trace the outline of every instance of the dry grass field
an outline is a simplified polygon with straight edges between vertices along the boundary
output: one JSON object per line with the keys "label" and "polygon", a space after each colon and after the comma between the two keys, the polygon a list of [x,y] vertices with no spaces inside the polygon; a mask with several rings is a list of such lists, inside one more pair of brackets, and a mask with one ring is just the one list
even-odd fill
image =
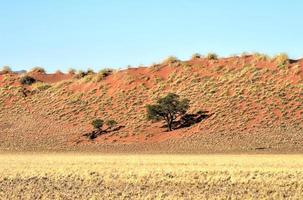
{"label": "dry grass field", "polygon": [[303,155],[297,155],[140,155],[60,154],[1,154],[0,159],[0,199],[300,199],[303,195]]}

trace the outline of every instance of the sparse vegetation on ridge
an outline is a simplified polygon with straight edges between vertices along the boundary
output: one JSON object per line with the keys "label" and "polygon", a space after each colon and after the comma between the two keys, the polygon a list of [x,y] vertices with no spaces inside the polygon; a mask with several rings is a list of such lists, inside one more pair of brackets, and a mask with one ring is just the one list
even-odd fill
{"label": "sparse vegetation on ridge", "polygon": [[208,53],[206,57],[208,58],[206,59],[213,60],[217,60],[218,59],[218,55],[214,53]]}
{"label": "sparse vegetation on ridge", "polygon": [[281,53],[277,55],[272,59],[278,64],[279,67],[285,67],[285,65],[289,62],[289,58],[287,54],[283,53]]}
{"label": "sparse vegetation on ridge", "polygon": [[72,68],[68,69],[68,74],[72,74],[72,75],[76,74],[76,70]]}
{"label": "sparse vegetation on ridge", "polygon": [[44,68],[40,67],[35,67],[31,69],[30,72],[39,73],[45,74],[46,72]]}
{"label": "sparse vegetation on ridge", "polygon": [[180,61],[177,57],[173,56],[170,56],[166,58],[163,62],[163,63],[168,64],[175,63]]}
{"label": "sparse vegetation on ridge", "polygon": [[51,85],[40,82],[34,82],[32,85],[33,90],[42,91],[49,89],[51,86]]}
{"label": "sparse vegetation on ridge", "polygon": [[12,71],[12,69],[8,66],[3,66],[1,70],[0,69],[0,74],[5,74],[13,72]]}
{"label": "sparse vegetation on ridge", "polygon": [[196,53],[192,55],[191,59],[195,59],[202,58],[202,55],[198,53]]}
{"label": "sparse vegetation on ridge", "polygon": [[[48,149],[89,148],[99,151],[110,148],[104,146],[114,144],[119,146],[119,150],[124,152],[135,151],[133,145],[141,151],[151,151],[156,148],[159,152],[167,151],[174,152],[178,151],[177,146],[182,146],[184,152],[191,152],[194,148],[197,152],[220,151],[258,151],[259,145],[267,151],[278,151],[284,149],[300,151],[301,147],[303,103],[301,99],[302,88],[302,62],[294,60],[286,63],[284,68],[279,67],[275,60],[259,58],[257,54],[241,57],[231,57],[209,62],[205,59],[196,59],[170,64],[158,64],[149,68],[143,67],[106,73],[107,78],[97,78],[99,73],[92,73],[80,79],[73,79],[70,74],[43,74],[33,73],[28,75],[38,81],[30,85],[20,83],[20,75],[16,73],[0,74],[0,111],[1,121],[0,130],[4,130],[4,134],[0,134],[0,139],[5,142],[0,144],[0,148]],[[153,123],[146,119],[146,104],[152,104],[170,92],[174,93],[190,100],[190,107],[184,116],[179,116],[173,123],[173,129],[171,134],[164,134],[165,128],[159,123]],[[97,139],[90,143],[83,134],[93,132],[90,123],[98,116],[102,116],[104,123],[101,134],[97,134]],[[40,127],[38,131],[39,137],[33,141],[29,131],[33,127]],[[114,119],[120,123],[111,129],[106,123],[108,119]],[[199,114],[198,110],[206,110],[210,113]],[[12,148],[12,142],[19,145]],[[270,137],[271,145],[266,144]],[[14,121],[23,121],[16,125]],[[227,143],[231,148],[225,149]],[[233,140],[229,139],[233,133]]]}

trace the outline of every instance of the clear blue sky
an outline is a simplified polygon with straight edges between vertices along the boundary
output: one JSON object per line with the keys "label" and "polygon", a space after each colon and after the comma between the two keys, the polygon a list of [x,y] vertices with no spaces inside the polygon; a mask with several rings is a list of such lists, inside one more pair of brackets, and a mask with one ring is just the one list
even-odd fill
{"label": "clear blue sky", "polygon": [[123,68],[128,65],[136,66],[140,64],[148,65],[154,62],[158,62],[170,55],[174,55],[181,59],[188,59],[192,54],[197,52],[203,54],[214,52],[222,56],[255,51],[267,53],[271,55],[284,51],[294,58],[303,57],[303,0],[297,0],[224,0],[126,0],[0,0],[0,66],[9,65],[15,70],[28,69],[34,66],[43,66],[50,72],[60,69],[65,70],[70,67],[85,69],[89,67],[97,70],[103,67],[112,67]]}

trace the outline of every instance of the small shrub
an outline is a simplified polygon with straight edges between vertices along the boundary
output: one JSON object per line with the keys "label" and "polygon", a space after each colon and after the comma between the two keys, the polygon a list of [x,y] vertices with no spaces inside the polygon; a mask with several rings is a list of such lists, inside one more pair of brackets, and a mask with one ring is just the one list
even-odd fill
{"label": "small shrub", "polygon": [[103,128],[104,121],[100,119],[96,119],[92,121],[91,125],[96,129],[101,130],[102,126]]}
{"label": "small shrub", "polygon": [[77,74],[75,74],[74,78],[80,79],[85,77],[89,75],[94,75],[95,73],[92,69],[88,69],[86,72],[81,70],[78,71]]}
{"label": "small shrub", "polygon": [[191,58],[193,59],[197,59],[202,58],[202,55],[198,53],[194,53],[196,54],[193,54]]}
{"label": "small shrub", "polygon": [[81,80],[85,83],[88,83],[92,81],[93,77],[93,75],[87,75]]}
{"label": "small shrub", "polygon": [[68,69],[68,74],[70,74],[74,75],[76,72],[76,70],[72,68]]}
{"label": "small shrub", "polygon": [[12,71],[10,67],[8,66],[3,66],[0,72],[3,74],[11,73]]}
{"label": "small shrub", "polygon": [[87,73],[81,70],[79,70],[74,76],[74,78],[79,79],[80,79],[86,76],[87,74]]}
{"label": "small shrub", "polygon": [[33,84],[33,88],[39,91],[43,91],[49,89],[51,86],[47,84],[41,82],[37,82]]}
{"label": "small shrub", "polygon": [[114,120],[108,120],[107,119],[106,124],[108,127],[109,129],[110,127],[110,129],[115,127],[118,123]]}
{"label": "small shrub", "polygon": [[55,74],[63,74],[62,71],[58,70],[56,70]]}
{"label": "small shrub", "polygon": [[99,74],[102,74],[103,77],[106,77],[112,74],[113,73],[113,69],[106,68],[108,69],[103,69],[99,71]]}
{"label": "small shrub", "polygon": [[87,72],[86,71],[87,75],[91,75],[95,74],[94,70],[90,68],[86,70],[88,71]]}
{"label": "small shrub", "polygon": [[99,71],[94,78],[95,83],[96,82],[99,82],[105,78],[106,77],[112,74],[113,72],[113,70],[111,69],[103,69]]}
{"label": "small shrub", "polygon": [[44,73],[42,74],[46,73],[45,69],[41,67],[35,67],[31,69],[30,72],[40,73]]}
{"label": "small shrub", "polygon": [[103,80],[104,78],[104,76],[102,74],[98,73],[97,73],[95,77],[93,79],[94,82],[99,82]]}
{"label": "small shrub", "polygon": [[278,64],[279,67],[282,67],[289,63],[289,59],[288,55],[284,53],[281,53],[277,55],[272,59]]}
{"label": "small shrub", "polygon": [[253,54],[253,55],[256,61],[265,61],[269,60],[269,56],[265,54],[257,53]]}
{"label": "small shrub", "polygon": [[32,77],[28,76],[24,76],[20,78],[20,83],[23,85],[31,85],[36,82],[36,81],[37,80]]}
{"label": "small shrub", "polygon": [[51,86],[47,84],[43,84],[38,87],[37,88],[38,90],[43,91],[49,89]]}
{"label": "small shrub", "polygon": [[218,55],[214,53],[208,53],[207,58],[207,59],[212,60],[217,60],[218,59]]}
{"label": "small shrub", "polygon": [[163,63],[170,64],[171,63],[175,63],[181,61],[176,57],[174,56],[170,56],[164,60]]}

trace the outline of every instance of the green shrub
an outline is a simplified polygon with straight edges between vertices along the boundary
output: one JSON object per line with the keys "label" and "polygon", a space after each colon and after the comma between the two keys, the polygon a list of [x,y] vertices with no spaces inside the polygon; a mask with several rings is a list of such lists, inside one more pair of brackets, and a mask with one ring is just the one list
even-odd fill
{"label": "green shrub", "polygon": [[107,119],[106,124],[110,129],[114,127],[118,124],[115,120],[108,120]]}
{"label": "green shrub", "polygon": [[91,125],[96,129],[101,130],[103,126],[104,122],[104,121],[100,119],[96,119],[92,121]]}

